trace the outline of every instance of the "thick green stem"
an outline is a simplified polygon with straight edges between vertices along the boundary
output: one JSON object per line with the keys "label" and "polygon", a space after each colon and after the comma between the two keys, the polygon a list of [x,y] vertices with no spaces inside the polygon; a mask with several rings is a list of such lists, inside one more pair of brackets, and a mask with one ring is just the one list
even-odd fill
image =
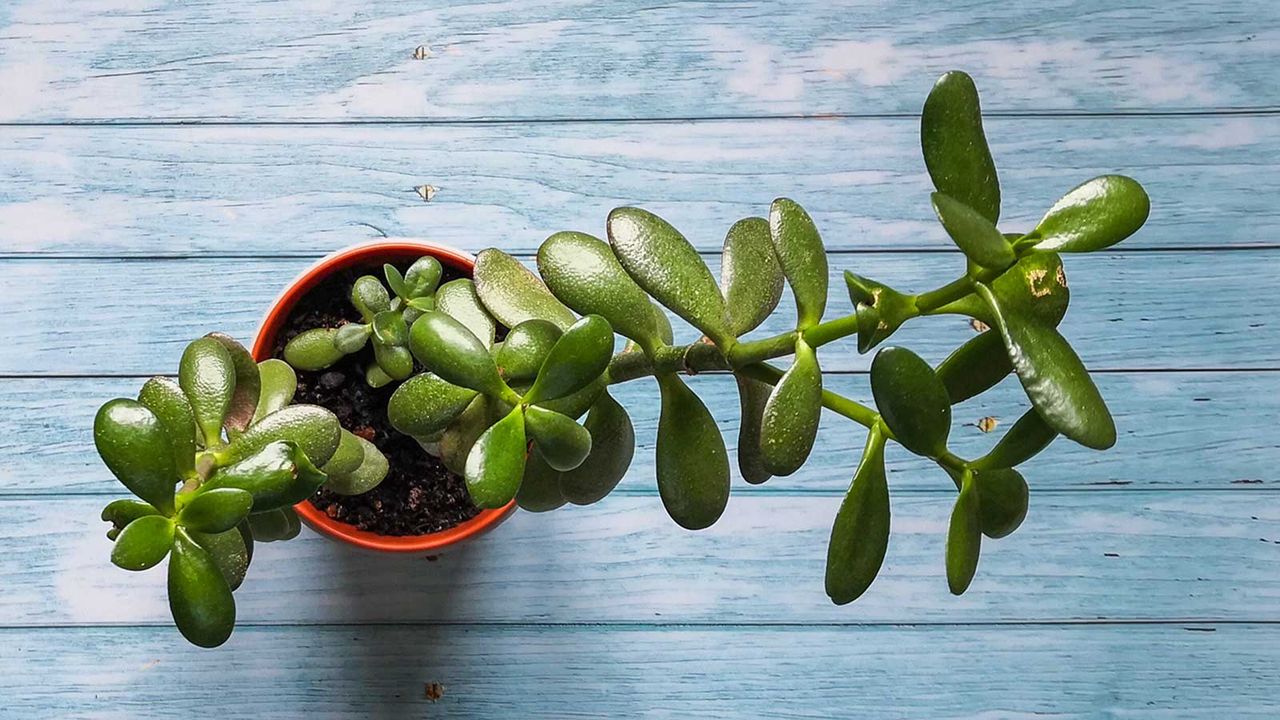
{"label": "thick green stem", "polygon": [[857,314],[853,313],[849,315],[819,324],[804,331],[804,338],[807,344],[815,348],[850,335],[856,334],[858,330]]}
{"label": "thick green stem", "polygon": [[915,305],[920,314],[926,314],[950,303],[960,299],[974,291],[968,276],[963,276],[937,289],[914,296]]}

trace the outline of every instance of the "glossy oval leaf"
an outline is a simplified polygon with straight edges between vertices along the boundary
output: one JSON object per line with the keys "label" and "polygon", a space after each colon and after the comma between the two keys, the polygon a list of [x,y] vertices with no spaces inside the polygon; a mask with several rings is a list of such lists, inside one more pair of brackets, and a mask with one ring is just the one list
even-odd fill
{"label": "glossy oval leaf", "polygon": [[453,317],[441,311],[432,311],[417,319],[410,330],[410,348],[414,356],[430,370],[447,382],[496,397],[503,397],[511,393],[500,377],[496,365],[485,344],[465,325]]}
{"label": "glossy oval leaf", "polygon": [[481,302],[471,279],[461,278],[444,284],[437,291],[435,297],[435,310],[446,314],[456,319],[465,326],[488,348],[494,342],[496,327],[495,322]]}
{"label": "glossy oval leaf", "polygon": [[536,377],[547,356],[562,334],[562,329],[552,322],[540,319],[529,319],[518,324],[512,328],[494,355],[500,374],[509,381],[531,380]]}
{"label": "glossy oval leaf", "polygon": [[505,414],[496,417],[500,403],[483,395],[477,395],[458,417],[454,420],[440,436],[438,443],[441,460],[450,471],[459,474],[464,474],[466,461],[470,451],[482,433]]}
{"label": "glossy oval leaf", "polygon": [[1096,449],[1106,449],[1114,445],[1116,438],[1115,424],[1100,394],[1079,357],[1056,329],[1019,312],[1016,305],[1006,309],[988,286],[979,284],[978,292],[992,310],[996,323],[1015,371],[1034,407],[1050,428],[1080,444]]}
{"label": "glossy oval leaf", "polygon": [[404,280],[407,291],[406,299],[423,297],[434,293],[443,274],[443,268],[439,260],[431,256],[423,256],[414,261],[404,273]]}
{"label": "glossy oval leaf", "polygon": [[549,465],[536,448],[527,459],[522,480],[515,499],[520,509],[531,512],[547,512],[563,506],[567,502],[560,488],[560,477],[562,473]]}
{"label": "glossy oval leaf", "polygon": [[950,402],[954,405],[981,394],[996,385],[1012,372],[1012,365],[999,332],[987,330],[969,339],[952,353],[938,366],[936,373],[946,389]]}
{"label": "glossy oval leaf", "polygon": [[1119,175],[1105,175],[1090,180],[1076,187],[1056,202],[1041,220],[1033,232],[1036,250],[1060,252],[1090,252],[1107,248],[1120,242],[1134,233],[1145,223],[1150,211],[1150,199],[1138,181]]}
{"label": "glossy oval leaf", "polygon": [[727,505],[730,488],[730,473],[727,451],[713,416],[693,391],[676,375],[665,374],[657,376],[661,396],[661,407],[656,445],[656,469],[658,489],[667,512],[678,525],[691,530],[703,529],[715,523]]}
{"label": "glossy oval leaf", "polygon": [[294,538],[300,531],[300,521],[292,507],[283,507],[270,511],[250,515],[247,521],[250,527],[254,540],[260,542],[271,542],[286,541]]}
{"label": "glossy oval leaf", "polygon": [[256,407],[253,422],[257,422],[266,416],[289,405],[293,400],[297,386],[297,375],[288,363],[278,359],[272,358],[258,363],[261,387],[259,401]]}
{"label": "glossy oval leaf", "polygon": [[388,310],[375,315],[371,324],[371,330],[375,345],[394,346],[407,346],[409,339],[409,331],[401,313],[396,311]]}
{"label": "glossy oval leaf", "polygon": [[221,488],[236,488],[249,492],[253,499],[251,513],[261,513],[284,506],[290,506],[310,496],[324,479],[318,480],[298,464],[306,460],[305,454],[292,443],[281,440],[269,443],[256,452],[238,461],[219,468],[198,489],[199,494]]}
{"label": "glossy oval leaf", "polygon": [[726,327],[724,300],[713,276],[697,251],[680,232],[665,220],[650,212],[635,207],[620,207],[610,212],[607,222],[609,242],[621,265],[637,284],[661,303],[701,331],[723,348],[732,338]]}
{"label": "glossy oval leaf", "polygon": [[1013,264],[1017,258],[1012,245],[990,220],[978,211],[942,192],[933,192],[931,198],[933,209],[947,233],[969,260],[984,268],[1002,270]]}
{"label": "glossy oval leaf", "polygon": [[662,311],[655,307],[646,293],[625,271],[610,246],[593,236],[577,232],[559,232],[546,239],[538,250],[537,261],[539,273],[555,296],[579,313],[598,315],[605,318],[615,331],[637,342],[643,347],[651,348],[662,343],[657,316]]}
{"label": "glossy oval leaf", "polygon": [[193,474],[197,429],[192,408],[184,393],[175,381],[164,377],[153,377],[142,386],[137,401],[154,413],[166,435],[171,448],[175,469],[179,477],[186,478]]}
{"label": "glossy oval leaf", "polygon": [[967,590],[975,574],[979,560],[982,535],[979,492],[971,473],[966,473],[962,480],[961,488],[951,515],[946,544],[946,572],[949,590],[953,595],[961,595]]}
{"label": "glossy oval leaf", "polygon": [[433,373],[423,373],[410,378],[395,390],[388,402],[388,418],[393,427],[403,433],[416,437],[428,437],[443,430],[461,414],[477,395],[476,391],[449,383]]}
{"label": "glossy oval leaf", "polygon": [[239,342],[228,335],[214,331],[206,336],[219,342],[229,352],[235,372],[234,390],[223,424],[229,434],[235,434],[243,431],[252,421],[260,395],[261,384],[258,366],[249,351]]}
{"label": "glossy oval leaf", "polygon": [[339,445],[329,460],[323,465],[322,470],[326,475],[345,475],[351,473],[363,463],[365,454],[364,445],[359,441],[363,440],[345,429],[341,429]]}
{"label": "glossy oval leaf", "polygon": [[581,465],[588,455],[591,449],[592,438],[587,429],[565,415],[531,405],[525,409],[525,422],[528,432],[539,452],[549,465],[559,471],[571,470]]}
{"label": "glossy oval leaf", "polygon": [[951,71],[941,76],[930,92],[923,107],[921,122],[921,144],[925,163],[935,188],[974,209],[993,224],[999,222],[1001,195],[995,166],[984,134],[978,91],[971,77],[961,71]]}
{"label": "glossy oval leaf", "polygon": [[114,476],[133,493],[167,515],[174,512],[174,493],[178,477],[169,436],[156,415],[140,403],[125,398],[108,401],[99,410],[94,421],[94,440],[98,453]]}
{"label": "glossy oval leaf", "polygon": [[1016,309],[1017,314],[1034,318],[1042,324],[1054,327],[1060,324],[1068,308],[1070,293],[1061,257],[1053,253],[1033,253],[1022,258],[1011,268],[994,279],[989,286],[1005,308]]}
{"label": "glossy oval leaf", "polygon": [[373,326],[369,324],[349,322],[338,327],[333,337],[333,344],[336,350],[345,354],[353,354],[364,348],[373,332]]}
{"label": "glossy oval leaf", "polygon": [[223,487],[196,494],[182,509],[178,516],[178,520],[181,525],[195,531],[207,533],[220,533],[232,529],[247,517],[254,502],[254,496],[249,492],[240,488]]}
{"label": "glossy oval leaf", "polygon": [[467,455],[464,476],[472,500],[481,508],[501,508],[515,497],[524,473],[527,449],[524,415],[520,408],[516,408],[481,434]]}
{"label": "glossy oval leaf", "polygon": [[350,294],[350,300],[352,304],[360,313],[365,322],[371,322],[376,315],[391,310],[391,298],[386,288],[376,277],[369,275],[362,275],[354,282]]}
{"label": "glossy oval leaf", "polygon": [[398,345],[384,345],[379,343],[374,345],[374,353],[375,361],[380,369],[392,380],[405,380],[413,374],[414,367],[413,356],[407,347]]}
{"label": "glossy oval leaf", "polygon": [[[179,526],[180,530],[186,531],[192,539],[209,553],[232,591],[236,590],[242,583],[246,575],[249,563],[248,543],[239,528],[219,533],[203,533]],[[293,512],[290,507],[289,512]]]}
{"label": "glossy oval leaf", "polygon": [[573,312],[561,302],[535,274],[511,255],[493,248],[481,251],[476,257],[474,272],[475,287],[480,300],[490,313],[507,327],[512,328],[529,320],[547,321],[562,330],[573,324],[576,318]]}
{"label": "glossy oval leaf", "polygon": [[736,336],[742,336],[759,326],[776,308],[784,289],[784,275],[775,255],[768,220],[756,217],[739,220],[729,230],[723,243],[720,285],[725,299],[727,331]]}
{"label": "glossy oval leaf", "polygon": [[529,404],[564,397],[585,387],[601,375],[607,368],[612,357],[614,342],[613,330],[605,319],[597,315],[586,315],[567,329],[548,353],[533,385],[524,397]]}
{"label": "glossy oval leaf", "polygon": [[574,469],[560,475],[559,483],[562,497],[576,505],[592,504],[606,497],[624,477],[634,456],[635,436],[633,424],[626,410],[606,392],[602,392],[587,415],[584,426],[590,436],[590,451],[585,460]]}
{"label": "glossy oval leaf", "polygon": [[220,646],[229,638],[235,624],[235,607],[231,591],[222,573],[207,550],[201,547],[184,531],[179,529],[175,535],[168,575],[168,593],[171,612],[176,625],[186,639],[197,646],[209,648]]}
{"label": "glossy oval leaf", "polygon": [[158,515],[147,515],[136,519],[127,524],[115,540],[111,555],[111,561],[117,566],[130,571],[139,571],[148,569],[160,563],[168,555],[174,539],[174,524],[171,518]]}
{"label": "glossy oval leaf", "polygon": [[884,421],[898,442],[914,453],[936,458],[945,451],[951,423],[951,406],[946,388],[930,366],[916,354],[904,348],[888,347],[878,352],[871,365],[871,386],[876,405]]}
{"label": "glossy oval leaf", "polygon": [[870,433],[851,485],[837,512],[828,546],[825,580],[826,593],[834,604],[842,605],[854,601],[868,589],[878,574],[886,554],[890,531],[890,504],[884,461],[884,440],[879,431],[874,429]]}
{"label": "glossy oval leaf", "polygon": [[822,406],[822,377],[815,351],[801,339],[797,340],[795,357],[791,366],[774,387],[763,410],[760,435],[760,454],[764,467],[773,475],[784,476],[792,474],[802,466],[812,450],[819,425]]}
{"label": "glossy oval leaf", "polygon": [[771,478],[772,474],[765,466],[761,451],[762,416],[766,404],[774,388],[766,383],[739,375],[735,375],[738,387],[741,413],[737,446],[737,458],[740,471],[745,481],[751,484],[761,484]]}
{"label": "glossy oval leaf", "polygon": [[1024,520],[1028,509],[1029,488],[1023,476],[1014,469],[1005,468],[974,472],[974,481],[978,490],[980,522],[982,533],[991,538],[1002,538],[1014,532]]}
{"label": "glossy oval leaf", "polygon": [[341,427],[335,415],[327,409],[314,405],[300,404],[289,406],[267,416],[252,426],[217,454],[220,465],[227,465],[243,459],[259,451],[268,444],[277,441],[289,441],[298,446],[311,462],[320,467],[331,458],[340,441]]}
{"label": "glossy oval leaf", "polygon": [[1042,451],[1057,437],[1057,433],[1042,419],[1036,410],[1032,408],[1022,415],[987,454],[972,463],[973,468],[980,470],[990,470],[1015,467]]}
{"label": "glossy oval leaf", "polygon": [[283,358],[290,365],[298,370],[311,371],[322,370],[329,367],[344,357],[345,353],[336,346],[336,337],[339,331],[333,328],[315,328],[303,332],[290,339],[283,349]]}
{"label": "glossy oval leaf", "polygon": [[557,412],[576,420],[586,413],[597,400],[607,385],[606,378],[601,375],[584,387],[568,395],[555,399],[539,401],[538,406]]}
{"label": "glossy oval leaf", "polygon": [[113,500],[105,506],[101,514],[101,520],[112,523],[115,529],[121,530],[131,522],[141,517],[160,514],[158,510],[148,503],[129,498]]}
{"label": "glossy oval leaf", "polygon": [[362,462],[350,473],[335,473],[329,476],[325,486],[334,492],[343,495],[358,495],[368,492],[378,486],[385,478],[389,470],[389,461],[373,443],[359,436],[354,436],[360,447]]}
{"label": "glossy oval leaf", "polygon": [[206,447],[214,447],[222,444],[222,425],[230,406],[235,389],[236,369],[230,354],[219,341],[205,336],[190,343],[184,351],[179,368],[179,384],[190,402],[197,426],[200,430]]}
{"label": "glossy oval leaf", "polygon": [[828,292],[828,264],[822,240],[810,216],[798,203],[786,198],[778,198],[771,204],[769,221],[771,238],[777,259],[795,298],[797,309],[797,328],[806,329],[819,323],[825,310]]}

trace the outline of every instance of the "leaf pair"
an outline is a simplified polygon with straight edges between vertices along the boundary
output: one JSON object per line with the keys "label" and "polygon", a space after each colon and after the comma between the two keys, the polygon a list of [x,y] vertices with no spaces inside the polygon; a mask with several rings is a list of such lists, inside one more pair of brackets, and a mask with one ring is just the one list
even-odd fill
{"label": "leaf pair", "polygon": [[590,437],[589,455],[576,467],[568,470],[558,470],[547,460],[541,448],[535,449],[525,466],[523,478],[516,499],[522,509],[537,512],[549,511],[568,503],[579,505],[592,504],[607,496],[623,478],[633,458],[635,446],[634,428],[627,411],[604,391],[592,406],[583,425]]}

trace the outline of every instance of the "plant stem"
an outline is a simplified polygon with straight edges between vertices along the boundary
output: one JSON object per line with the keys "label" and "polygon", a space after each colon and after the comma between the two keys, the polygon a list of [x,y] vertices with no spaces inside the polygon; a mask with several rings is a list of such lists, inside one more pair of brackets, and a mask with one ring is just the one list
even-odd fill
{"label": "plant stem", "polygon": [[967,276],[963,276],[937,289],[914,296],[916,308],[920,314],[925,314],[959,299],[972,292],[972,286]]}
{"label": "plant stem", "polygon": [[[879,414],[872,409],[842,395],[824,389],[822,393],[823,406],[870,429],[880,422]],[[764,363],[758,363],[737,369],[740,374],[772,385],[777,383],[782,376],[782,371]],[[885,437],[893,438],[886,427],[882,427]]]}

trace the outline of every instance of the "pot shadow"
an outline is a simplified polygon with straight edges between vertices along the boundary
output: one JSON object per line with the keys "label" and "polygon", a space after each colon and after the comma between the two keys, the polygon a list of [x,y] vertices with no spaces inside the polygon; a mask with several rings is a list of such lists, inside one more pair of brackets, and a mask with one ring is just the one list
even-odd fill
{"label": "pot shadow", "polygon": [[456,624],[475,620],[466,610],[474,604],[476,576],[484,573],[483,564],[492,547],[492,538],[482,537],[434,558],[375,555],[342,546],[333,550],[334,597],[328,599],[330,621],[342,627],[336,631],[343,635],[339,646],[347,649],[340,675],[355,696],[371,700],[361,709],[363,717],[373,720],[395,720],[420,713],[439,698],[432,699],[433,684],[448,685],[446,673]]}

